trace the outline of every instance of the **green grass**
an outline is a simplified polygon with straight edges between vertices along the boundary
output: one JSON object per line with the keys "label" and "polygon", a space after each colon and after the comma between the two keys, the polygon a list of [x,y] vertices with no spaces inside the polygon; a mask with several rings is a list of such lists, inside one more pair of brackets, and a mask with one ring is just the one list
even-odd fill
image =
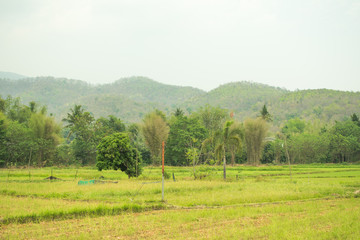
{"label": "green grass", "polygon": [[358,219],[360,212],[359,199],[335,199],[328,200],[257,206],[243,206],[228,208],[206,209],[184,209],[124,214],[116,216],[106,216],[94,218],[87,217],[79,219],[56,221],[48,221],[40,223],[14,224],[3,226],[2,237],[6,239],[114,239],[358,239],[360,231]]}
{"label": "green grass", "polygon": [[[175,174],[176,182],[169,178],[165,184],[165,202],[161,202],[161,167],[147,167],[139,179],[128,179],[124,173],[109,170],[101,172],[91,168],[56,168],[30,169],[30,178],[28,169],[0,169],[0,239],[39,238],[79,238],[90,239],[101,238],[150,239],[173,238],[177,239],[202,238],[221,239],[225,238],[304,239],[356,239],[360,234],[359,212],[360,192],[360,165],[350,165],[330,164],[293,165],[291,179],[288,166],[243,166],[227,167],[228,178],[225,182],[222,178],[222,167],[197,166],[197,171],[207,176],[200,180],[194,180],[192,173],[193,169],[185,167],[165,167],[168,173]],[[100,179],[107,182],[103,184],[85,185],[77,185],[78,180]],[[43,179],[52,174],[62,180],[51,181]]]}

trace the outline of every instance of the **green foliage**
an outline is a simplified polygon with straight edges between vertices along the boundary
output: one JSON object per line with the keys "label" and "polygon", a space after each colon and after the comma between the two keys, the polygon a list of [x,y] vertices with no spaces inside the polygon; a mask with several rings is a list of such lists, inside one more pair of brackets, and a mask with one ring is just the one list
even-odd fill
{"label": "green foliage", "polygon": [[76,160],[83,165],[91,164],[95,162],[95,155],[96,141],[94,127],[94,118],[89,112],[85,112],[83,107],[80,105],[75,105],[74,108],[70,109],[70,113],[67,114],[67,118],[64,118],[62,121],[68,124],[64,127],[69,129],[68,139],[73,133],[75,135],[74,139],[71,143]]}
{"label": "green foliage", "polygon": [[131,146],[130,139],[126,133],[115,133],[111,135],[104,137],[101,141],[97,147],[97,162],[96,166],[100,171],[104,169],[112,169],[117,170],[119,169],[127,174],[129,178],[132,177],[136,177],[140,175],[142,171],[141,162],[141,156],[136,149]]}
{"label": "green foliage", "polygon": [[267,164],[274,163],[276,162],[275,157],[275,144],[271,141],[264,143],[264,149],[263,151],[261,160],[260,160],[262,164]]}
{"label": "green foliage", "polygon": [[179,108],[177,108],[174,113],[175,118],[176,117],[183,116],[184,114],[183,110],[182,110]]}
{"label": "green foliage", "polygon": [[96,120],[97,128],[101,129],[102,132],[104,132],[104,135],[111,133],[117,132],[121,132],[125,131],[125,126],[123,122],[118,118],[112,115],[111,115],[108,117],[109,119],[102,117]]}
{"label": "green foliage", "polygon": [[6,139],[6,129],[8,124],[7,121],[6,117],[0,110],[0,167],[4,166],[5,164],[5,160],[7,157]]}
{"label": "green foliage", "polygon": [[[103,137],[119,132],[128,131],[132,147],[136,149],[147,164],[160,164],[161,142],[169,136],[165,152],[167,164],[176,165],[191,165],[187,152],[197,150],[198,156],[197,161],[203,163],[210,162],[214,163],[231,158],[231,162],[251,163],[255,160],[249,156],[251,149],[247,143],[243,149],[235,140],[224,145],[225,124],[229,117],[228,112],[234,112],[237,120],[256,116],[261,108],[261,117],[265,120],[273,119],[270,136],[274,136],[280,130],[277,137],[264,138],[258,150],[256,164],[261,163],[283,163],[286,155],[294,163],[331,162],[357,162],[360,156],[359,117],[354,113],[349,116],[349,112],[357,112],[360,94],[356,92],[345,92],[322,89],[289,92],[283,89],[247,82],[225,84],[207,93],[196,89],[177,87],[160,84],[146,78],[138,77],[123,79],[111,84],[92,86],[80,81],[46,77],[10,81],[0,78],[0,94],[12,94],[5,99],[0,97],[0,166],[24,165],[49,166],[55,164],[73,164],[94,165],[96,158],[96,147]],[[66,116],[63,120],[65,126],[62,130],[56,120],[62,116]],[[143,124],[130,124],[128,129],[124,126],[143,118]],[[60,132],[68,138],[64,145]],[[23,96],[23,101],[30,102],[24,105],[19,97],[11,96]],[[47,114],[47,109],[56,114],[54,119],[51,114]],[[45,103],[50,107],[40,106],[39,102]],[[74,106],[69,112],[69,104]],[[171,118],[167,117],[171,113],[175,114]],[[272,117],[267,109],[271,109]],[[96,120],[94,116],[101,117]]]}
{"label": "green foliage", "polygon": [[251,82],[235,82],[222,85],[217,88],[212,90],[206,94],[194,98],[185,103],[185,105],[196,109],[208,104],[212,106],[217,106],[223,109],[228,109],[234,112],[235,116],[234,117],[238,120],[243,120],[248,117],[254,117],[258,114],[258,110],[264,105],[264,101],[269,104],[273,110],[272,102],[276,103],[280,97],[290,92],[284,89],[277,88],[262,84]]}
{"label": "green foliage", "polygon": [[8,126],[6,130],[5,142],[6,152],[3,156],[5,161],[5,166],[19,166],[27,164],[27,160],[28,160],[30,156],[30,152],[31,152],[33,148],[35,153],[37,149],[37,144],[33,141],[33,134],[31,130],[26,125],[22,123],[18,123],[17,121],[11,121]]}
{"label": "green foliage", "polygon": [[360,127],[353,121],[350,120],[342,122],[336,122],[334,126],[329,130],[330,147],[329,145],[331,158],[336,162],[343,162],[348,161],[357,160],[360,152]]}
{"label": "green foliage", "polygon": [[7,117],[8,119],[13,121],[17,121],[20,123],[26,123],[29,118],[31,117],[31,111],[29,107],[24,105],[20,102],[20,98],[13,98],[9,95],[3,104],[3,108],[4,108],[3,112]]}
{"label": "green foliage", "polygon": [[245,120],[244,125],[245,136],[246,148],[247,156],[247,160],[249,164],[258,165],[262,156],[264,144],[264,141],[268,130],[268,126],[265,120],[261,118],[256,118],[258,119],[249,119]]}
{"label": "green foliage", "polygon": [[351,115],[351,120],[360,127],[360,121],[357,115],[354,113],[355,114]]}
{"label": "green foliage", "polygon": [[287,121],[285,125],[282,129],[282,133],[283,133],[289,137],[292,135],[305,132],[304,131],[306,126],[306,122],[302,120],[298,119],[300,118],[294,118],[296,119],[291,119]]}
{"label": "green foliage", "polygon": [[54,156],[56,152],[56,147],[61,143],[62,139],[60,135],[60,125],[55,122],[54,118],[46,116],[42,113],[33,113],[29,121],[29,126],[32,131],[33,135],[33,139],[37,146],[37,150],[33,156],[33,160],[36,161],[38,166],[50,165],[54,164],[50,161],[54,160]]}
{"label": "green foliage", "polygon": [[226,155],[229,150],[232,154],[232,161],[234,161],[234,156],[235,152],[241,149],[241,145],[243,136],[243,132],[241,126],[238,124],[236,124],[232,121],[227,121],[224,125],[223,129],[217,131],[211,136],[206,139],[202,144],[202,149],[204,150],[210,147],[214,146],[214,155],[219,162],[223,159],[223,176],[226,180]]}
{"label": "green foliage", "polygon": [[213,107],[207,104],[203,107],[201,107],[198,111],[194,113],[194,117],[199,119],[210,135],[212,135],[217,131],[221,130],[225,122],[229,115],[228,114],[228,110],[217,107]]}
{"label": "green foliage", "polygon": [[205,162],[212,162],[216,158],[215,153],[216,144],[215,133],[222,132],[224,124],[229,117],[228,111],[219,107],[213,107],[207,104],[203,107],[201,107],[198,111],[193,113],[194,117],[199,119],[200,123],[204,126],[207,132],[207,139],[202,142],[202,149],[203,157],[205,158]]}
{"label": "green foliage", "polygon": [[153,165],[160,165],[160,160],[162,148],[162,142],[166,141],[168,137],[169,132],[169,128],[167,124],[164,120],[164,115],[156,111],[145,116],[142,127],[142,131],[145,141],[145,142],[149,149],[151,153],[152,161]]}
{"label": "green foliage", "polygon": [[130,124],[132,125],[128,126],[128,133],[130,140],[132,144],[140,153],[144,164],[151,164],[151,158],[149,149],[146,146],[144,138],[142,134],[141,133],[140,125],[138,124]]}
{"label": "green foliage", "polygon": [[188,148],[186,152],[187,165],[189,165],[193,164],[194,166],[198,163],[199,155],[199,149],[192,147],[193,148]]}
{"label": "green foliage", "polygon": [[93,86],[82,81],[49,77],[40,77],[15,80],[0,79],[0,95],[19,96],[26,103],[31,101],[39,102],[48,106],[48,112],[53,113],[58,121],[67,115],[68,107],[76,103],[85,106],[96,118],[112,115],[119,117],[126,123],[139,122],[147,112],[158,109],[168,114],[172,113],[178,108],[186,109],[188,113],[196,111],[207,104],[229,110],[235,113],[235,118],[242,121],[247,118],[253,118],[257,116],[259,110],[266,104],[267,109],[271,109],[271,113],[273,117],[273,123],[277,128],[286,120],[293,118],[310,119],[308,120],[318,119],[328,122],[340,121],[351,112],[357,112],[360,99],[360,92],[346,92],[322,89],[316,90],[286,91],[288,90],[251,82],[240,82],[225,84],[209,92],[205,92],[194,88],[165,85],[143,77],[136,77],[121,79],[113,83]]}
{"label": "green foliage", "polygon": [[168,140],[166,145],[165,158],[167,163],[176,166],[185,166],[191,164],[192,160],[189,163],[187,156],[187,152],[189,148],[200,148],[201,142],[205,139],[206,135],[206,131],[204,127],[200,123],[197,119],[181,115],[178,115],[173,118],[171,122],[169,135]]}
{"label": "green foliage", "polygon": [[302,133],[304,134],[293,135],[288,141],[289,151],[293,157],[292,158],[292,163],[323,163],[327,161],[328,150],[329,148],[330,140],[327,135],[312,134],[308,133]]}
{"label": "green foliage", "polygon": [[53,165],[59,166],[63,166],[76,165],[77,163],[74,155],[72,146],[69,144],[60,144],[56,149],[55,155],[55,159],[53,163]]}
{"label": "green foliage", "polygon": [[268,111],[266,105],[264,105],[260,113],[261,114],[261,118],[265,120],[266,121],[270,121],[268,122],[272,121],[272,117],[270,113]]}
{"label": "green foliage", "polygon": [[54,164],[56,148],[62,140],[60,133],[60,126],[55,122],[54,118],[46,115],[46,107],[40,107],[34,102],[30,102],[29,106],[22,105],[19,98],[14,99],[10,96],[6,99],[1,99],[2,111],[0,111],[0,166],[21,166],[26,165],[43,166],[47,164]]}

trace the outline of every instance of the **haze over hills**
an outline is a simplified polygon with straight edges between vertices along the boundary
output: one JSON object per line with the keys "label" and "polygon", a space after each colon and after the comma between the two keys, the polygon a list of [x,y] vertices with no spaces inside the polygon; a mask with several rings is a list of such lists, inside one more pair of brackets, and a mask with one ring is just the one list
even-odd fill
{"label": "haze over hills", "polygon": [[24,78],[28,78],[26,76],[15,73],[9,72],[1,72],[0,70],[0,78],[7,79],[16,80]]}
{"label": "haze over hills", "polygon": [[49,113],[53,113],[57,120],[62,119],[74,104],[81,104],[97,118],[101,116],[115,115],[126,122],[139,122],[145,114],[157,108],[168,114],[172,113],[178,107],[188,113],[194,111],[207,104],[227,109],[234,112],[237,119],[242,120],[249,117],[256,117],[264,104],[268,105],[268,110],[274,117],[274,125],[279,125],[284,120],[296,117],[307,119],[319,119],[327,121],[341,120],[353,113],[358,113],[360,105],[360,93],[339,91],[323,89],[317,90],[304,90],[290,91],[285,89],[252,82],[235,82],[222,85],[215,89],[208,92],[194,88],[168,85],[160,83],[145,77],[136,77],[124,78],[109,84],[97,85],[92,85],[83,81],[50,77],[38,77],[34,78],[24,78],[18,79],[0,78],[0,95],[3,99],[9,95],[21,98],[22,102],[26,104],[31,101],[35,101],[42,105],[47,105]]}

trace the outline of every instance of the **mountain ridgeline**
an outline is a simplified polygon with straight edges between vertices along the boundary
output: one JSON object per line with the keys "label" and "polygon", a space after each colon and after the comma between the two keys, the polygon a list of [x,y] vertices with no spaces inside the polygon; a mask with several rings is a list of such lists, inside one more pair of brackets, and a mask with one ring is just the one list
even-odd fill
{"label": "mountain ridgeline", "polygon": [[161,110],[168,114],[174,112],[176,108],[180,108],[189,113],[207,104],[227,109],[235,114],[235,118],[240,120],[258,116],[262,107],[265,103],[269,112],[273,115],[274,125],[278,126],[285,120],[298,117],[309,120],[316,119],[332,122],[336,120],[342,120],[353,113],[358,113],[360,105],[360,92],[347,92],[323,89],[315,90],[305,90],[289,91],[285,89],[252,82],[235,82],[222,85],[212,91],[206,92],[196,88],[175,86],[163,84],[144,77],[136,77],[124,78],[109,84],[97,85],[92,85],[83,81],[60,78],[47,77],[25,78],[17,78],[1,77],[0,82],[0,96],[5,99],[9,94],[13,97],[20,97],[24,104],[34,101],[48,107],[48,112],[52,113],[58,120],[62,119],[74,104],[81,104],[96,117],[112,115],[119,117],[126,122],[139,122],[145,114],[155,109]]}

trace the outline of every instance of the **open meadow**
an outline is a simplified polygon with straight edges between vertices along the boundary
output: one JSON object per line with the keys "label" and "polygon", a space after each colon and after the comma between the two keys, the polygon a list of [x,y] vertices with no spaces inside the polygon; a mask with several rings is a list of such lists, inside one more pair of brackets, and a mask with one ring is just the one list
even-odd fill
{"label": "open meadow", "polygon": [[[319,165],[292,165],[290,175],[289,166],[263,166],[257,167],[239,165],[227,168],[227,181],[222,180],[222,167],[200,166],[196,168],[197,180],[193,175],[193,167],[166,167],[167,178],[165,184],[165,201],[161,202],[161,167],[146,167],[141,177],[128,179],[124,172],[109,170],[100,172],[91,168],[2,169],[0,173],[0,239],[7,239],[360,239],[360,165],[333,164]],[[79,181],[96,180],[95,185],[91,183],[79,185]],[[44,180],[51,175],[59,179],[53,180]]]}

